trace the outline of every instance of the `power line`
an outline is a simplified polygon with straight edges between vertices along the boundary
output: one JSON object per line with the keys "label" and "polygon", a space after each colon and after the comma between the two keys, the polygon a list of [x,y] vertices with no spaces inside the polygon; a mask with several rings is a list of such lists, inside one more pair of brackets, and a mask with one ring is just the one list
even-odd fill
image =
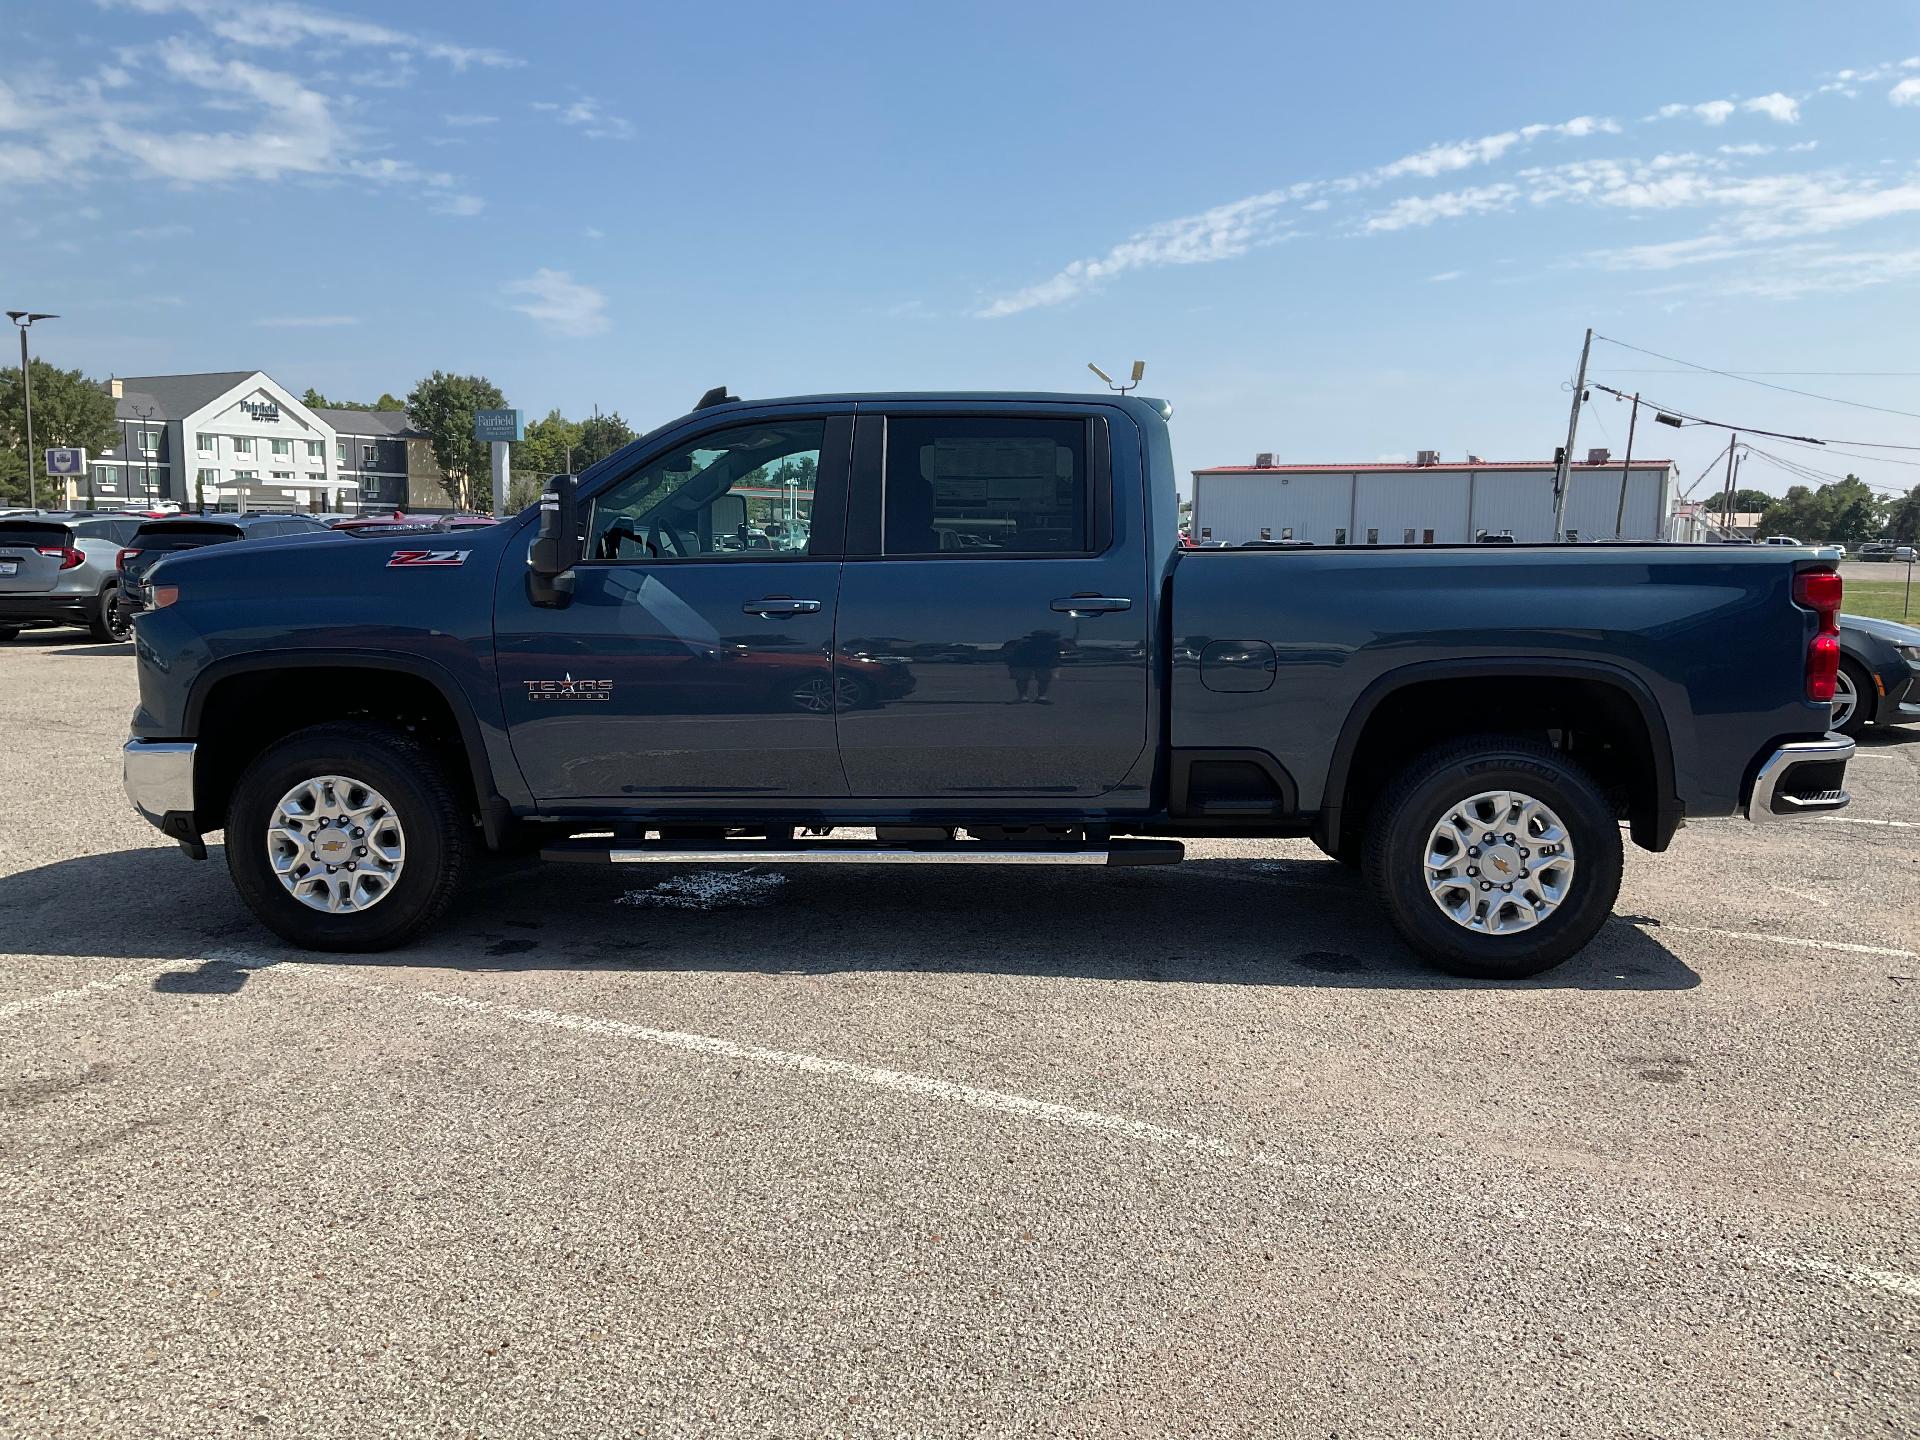
{"label": "power line", "polygon": [[[1656,410],[1690,423],[1745,433],[1759,434],[1784,441],[1825,448],[1836,445],[1857,445],[1873,448],[1920,452],[1920,445],[1824,438],[1771,431],[1737,422],[1722,422],[1698,416],[1677,406],[1658,403],[1641,394],[1640,403],[1654,406]],[[1634,398],[1626,392],[1595,382],[1589,382],[1588,388],[1600,390],[1621,399]],[[1881,460],[1885,463],[1912,464],[1876,456],[1855,456],[1862,459]]]}
{"label": "power line", "polygon": [[1786,440],[1782,442],[1796,445],[1800,448],[1817,449],[1820,453],[1828,455],[1837,455],[1889,465],[1898,465],[1910,468],[1920,468],[1920,461],[1903,460],[1885,456],[1865,455],[1855,451],[1834,448],[1828,442],[1816,442],[1809,444],[1794,440]]}
{"label": "power line", "polygon": [[1906,493],[1896,487],[1877,485],[1851,474],[1839,474],[1804,465],[1800,462],[1778,456],[1754,446],[1742,446],[1744,451],[1800,479],[1823,483],[1837,483],[1852,480],[1870,490],[1892,498],[1900,498]]}
{"label": "power line", "polygon": [[[1817,445],[1826,443],[1814,437],[1790,435],[1741,424],[1732,424],[1699,417],[1674,406],[1657,404],[1642,396],[1640,404],[1654,404],[1657,412],[1693,423],[1743,433],[1754,433],[1780,439],[1797,440]],[[1621,399],[1634,398],[1612,387],[1591,382],[1590,387],[1613,395]]]}
{"label": "power line", "polygon": [[1907,418],[1920,419],[1920,412],[1910,412],[1806,391],[1753,378],[1749,375],[1699,364],[1681,358],[1657,352],[1606,336],[1597,334],[1597,337],[1622,348],[1661,359],[1692,370],[1713,374],[1808,398]]}
{"label": "power line", "polygon": [[[1920,371],[1779,371],[1716,372],[1743,379],[1758,376],[1804,376],[1872,378],[1920,378]],[[1631,374],[1684,374],[1693,373],[1702,367],[1654,368],[1594,367],[1606,373]]]}

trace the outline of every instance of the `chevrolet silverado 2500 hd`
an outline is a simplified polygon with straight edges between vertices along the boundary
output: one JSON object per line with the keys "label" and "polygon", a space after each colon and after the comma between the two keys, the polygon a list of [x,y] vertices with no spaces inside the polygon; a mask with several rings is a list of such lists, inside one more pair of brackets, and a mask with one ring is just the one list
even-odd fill
{"label": "chevrolet silverado 2500 hd", "polygon": [[1362,867],[1396,929],[1419,954],[1456,973],[1507,978],[1541,971],[1585,946],[1610,914],[1622,873],[1622,832],[1660,852],[1686,817],[1741,815],[1761,822],[1843,808],[1851,741],[1829,733],[1840,585],[1831,555],[1778,548],[1626,544],[1182,549],[1165,405],[1133,396],[859,394],[745,402],[719,393],[577,477],[557,477],[539,506],[486,531],[276,540],[195,551],[155,565],[136,632],[141,695],[123,765],[133,805],[197,858],[217,829],[237,888],[265,926],[302,947],[364,951],[402,944],[444,914],[475,848],[536,848],[553,860],[636,863],[1149,865],[1178,862],[1184,837],[1308,836],[1337,861]]}

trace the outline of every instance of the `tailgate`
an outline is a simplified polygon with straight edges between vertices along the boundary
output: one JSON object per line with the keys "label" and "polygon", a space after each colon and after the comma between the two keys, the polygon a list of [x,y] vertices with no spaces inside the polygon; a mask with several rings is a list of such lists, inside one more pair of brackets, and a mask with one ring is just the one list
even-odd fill
{"label": "tailgate", "polygon": [[0,594],[39,594],[51,591],[60,572],[61,558],[59,554],[44,554],[44,550],[60,551],[73,545],[73,539],[68,527],[54,523],[23,521],[0,521]]}

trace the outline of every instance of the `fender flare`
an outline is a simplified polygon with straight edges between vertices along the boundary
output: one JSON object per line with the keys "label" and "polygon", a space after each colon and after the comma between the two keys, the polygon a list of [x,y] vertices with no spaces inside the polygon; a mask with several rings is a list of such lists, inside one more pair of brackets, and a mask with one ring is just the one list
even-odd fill
{"label": "fender flare", "polygon": [[1468,658],[1419,662],[1392,669],[1375,678],[1356,698],[1343,724],[1329,766],[1316,832],[1329,849],[1339,846],[1342,833],[1342,803],[1360,736],[1380,704],[1397,692],[1428,681],[1500,677],[1591,680],[1610,685],[1632,700],[1646,729],[1653,758],[1656,804],[1654,822],[1650,828],[1637,823],[1632,826],[1634,843],[1653,851],[1665,850],[1685,811],[1675,794],[1672,737],[1660,704],[1645,681],[1629,669],[1607,662],[1569,658],[1521,656]]}
{"label": "fender flare", "polygon": [[382,670],[406,675],[429,683],[445,701],[459,731],[488,845],[497,846],[511,819],[510,806],[501,794],[490,765],[485,741],[470,698],[450,673],[435,661],[399,652],[348,650],[302,650],[246,653],[223,657],[204,666],[192,681],[183,715],[183,727],[187,736],[198,736],[206,700],[221,682],[234,676],[271,670],[337,668]]}

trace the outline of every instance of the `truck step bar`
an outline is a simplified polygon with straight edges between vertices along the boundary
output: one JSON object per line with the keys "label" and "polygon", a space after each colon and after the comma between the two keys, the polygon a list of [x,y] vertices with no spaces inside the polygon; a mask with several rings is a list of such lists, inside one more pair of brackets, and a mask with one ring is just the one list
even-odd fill
{"label": "truck step bar", "polygon": [[821,841],[771,844],[753,841],[694,845],[660,842],[627,843],[578,838],[544,846],[540,853],[544,860],[580,863],[697,865],[766,863],[793,864],[918,864],[1069,865],[1122,867],[1172,865],[1184,860],[1184,845],[1176,840],[1114,839],[1097,846],[1024,848],[965,843],[922,845]]}

